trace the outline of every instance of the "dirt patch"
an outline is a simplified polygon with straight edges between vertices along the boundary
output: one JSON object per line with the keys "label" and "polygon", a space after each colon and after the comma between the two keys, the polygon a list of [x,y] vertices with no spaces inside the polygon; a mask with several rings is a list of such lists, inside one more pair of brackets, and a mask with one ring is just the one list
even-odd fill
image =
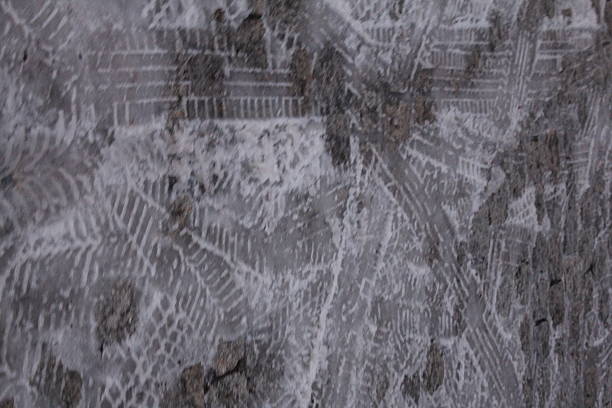
{"label": "dirt patch", "polygon": [[350,158],[350,135],[351,131],[349,117],[357,117],[358,126],[371,141],[382,143],[383,148],[396,146],[409,139],[412,125],[424,125],[436,120],[434,100],[431,96],[432,82],[432,71],[428,69],[419,69],[406,91],[394,91],[392,85],[377,78],[372,78],[371,83],[361,90],[360,96],[349,91],[346,86],[347,76],[344,68],[345,62],[343,56],[331,46],[326,46],[319,53],[313,69],[313,86],[312,97],[322,108],[322,112],[326,117],[326,146],[335,166],[345,166]]}
{"label": "dirt patch", "polygon": [[[226,15],[226,10],[219,8],[214,11],[212,15],[212,19],[211,23],[213,27],[215,37],[220,44],[222,48],[231,48],[232,45],[234,32],[229,20]],[[230,15],[232,15],[231,10],[228,10]]]}
{"label": "dirt patch", "polygon": [[53,63],[55,59],[50,50],[44,49],[37,42],[24,52],[19,69],[22,76],[23,83],[27,85],[31,92],[41,98],[43,104],[40,108],[40,113],[52,109],[56,109],[67,114],[71,112],[69,87],[70,89],[71,85],[67,80],[64,84],[62,79],[72,74],[68,71],[67,66],[60,67]]}
{"label": "dirt patch", "polygon": [[209,386],[210,376],[205,376],[204,370],[201,364],[197,364],[187,368],[182,372],[180,380],[183,394],[188,397],[189,402],[196,408],[203,408],[204,406],[205,395]]}
{"label": "dirt patch", "polygon": [[565,311],[564,296],[564,288],[563,283],[560,279],[551,281],[551,285],[549,293],[549,308],[553,325],[556,328],[559,324],[563,322],[564,318]]}
{"label": "dirt patch", "polygon": [[421,380],[418,372],[416,372],[410,377],[407,375],[404,376],[401,386],[401,391],[404,398],[411,398],[416,406],[418,406],[420,397]]}
{"label": "dirt patch", "polygon": [[556,9],[555,5],[555,1],[557,0],[542,0],[542,10],[544,15],[548,18],[554,18]]}
{"label": "dirt patch", "polygon": [[67,370],[64,376],[64,386],[61,393],[62,397],[62,401],[65,407],[77,407],[81,398],[82,378],[78,372],[74,370]]}
{"label": "dirt patch", "polygon": [[0,402],[0,408],[15,408],[14,401],[11,397],[11,399],[6,399]]}
{"label": "dirt patch", "polygon": [[554,0],[528,0],[522,4],[517,17],[518,28],[522,31],[531,34],[535,34],[538,30],[542,20],[545,16],[550,18],[554,16]]}
{"label": "dirt patch", "polygon": [[584,377],[584,403],[585,408],[593,408],[597,406],[597,401],[598,387],[599,389],[597,368],[599,359],[598,356],[598,350],[596,347],[592,347],[585,352],[586,356],[585,360]]}
{"label": "dirt patch", "polygon": [[541,361],[545,359],[549,356],[550,348],[550,327],[549,322],[546,318],[542,318],[534,321],[533,336],[533,343],[534,347],[535,357]]}
{"label": "dirt patch", "polygon": [[415,99],[414,111],[414,115],[416,123],[423,124],[428,122],[432,122],[435,120],[434,107],[434,102],[430,99],[421,95],[417,95]]}
{"label": "dirt patch", "polygon": [[581,198],[578,209],[583,229],[589,229],[602,230],[605,228],[606,218],[606,211],[605,207],[606,199],[606,195],[603,190],[606,183],[602,174],[598,172],[593,177],[591,186],[584,193]]}
{"label": "dirt patch", "polygon": [[290,64],[290,72],[292,84],[292,89],[294,96],[303,96],[308,101],[310,97],[311,88],[313,79],[313,60],[312,56],[308,50],[300,47],[293,52]]}
{"label": "dirt patch", "polygon": [[429,235],[424,239],[423,248],[423,252],[426,263],[431,267],[435,264],[441,259],[439,238],[437,234],[433,234]]}
{"label": "dirt patch", "polygon": [[245,58],[245,62],[249,67],[258,68],[266,68],[267,64],[267,57],[265,40],[264,36],[266,31],[262,16],[260,13],[251,13],[246,17],[238,27],[234,36],[234,41],[236,52]]}
{"label": "dirt patch", "polygon": [[119,281],[114,284],[109,295],[101,301],[98,307],[96,319],[97,322],[96,333],[101,344],[101,350],[106,345],[116,343],[120,343],[135,333],[138,319],[138,310],[137,293],[132,282],[125,281]]}
{"label": "dirt patch", "polygon": [[464,308],[462,304],[458,303],[454,305],[452,322],[453,332],[454,336],[461,336],[465,330],[467,326],[467,322],[465,320],[463,313]]}
{"label": "dirt patch", "polygon": [[573,13],[571,8],[561,9],[561,15],[566,18],[569,19],[570,22],[573,14]]}
{"label": "dirt patch", "polygon": [[226,23],[225,22],[225,12],[223,9],[219,8],[218,8],[216,9],[215,9],[212,15],[212,19],[215,23],[220,24]]}
{"label": "dirt patch", "polygon": [[182,372],[177,383],[165,396],[161,405],[168,408],[179,406],[185,406],[193,408],[216,407],[229,407],[244,406],[250,394],[248,375],[249,371],[246,362],[246,344],[243,338],[235,341],[226,341],[220,343],[210,368],[206,369],[202,363],[197,363],[186,368]]}
{"label": "dirt patch", "polygon": [[503,184],[500,189],[491,195],[487,201],[487,206],[486,217],[490,226],[499,226],[504,223],[508,215],[508,211],[509,193],[507,189],[507,184]]}
{"label": "dirt patch", "polygon": [[399,145],[408,139],[410,135],[410,108],[407,103],[396,98],[390,98],[385,100],[383,107],[383,114],[384,118],[383,123],[383,131],[390,141],[396,145]]}
{"label": "dirt patch", "polygon": [[416,123],[421,125],[426,123],[435,121],[435,107],[433,98],[431,96],[432,81],[433,75],[430,69],[422,69],[417,72],[413,81],[412,86],[414,90],[413,97],[414,104],[413,111],[413,118]]}
{"label": "dirt patch", "polygon": [[54,406],[65,408],[73,408],[78,407],[81,399],[81,392],[83,381],[79,372],[66,368],[61,361],[56,358],[51,352],[47,344],[44,343],[41,360],[31,382]]}
{"label": "dirt patch", "polygon": [[326,149],[332,158],[332,162],[335,166],[340,167],[346,166],[349,162],[350,158],[350,124],[348,116],[343,113],[337,113],[328,116],[326,121],[325,144]]}
{"label": "dirt patch", "polygon": [[6,217],[3,216],[0,220],[0,238],[4,238],[10,234],[14,231],[14,225],[12,221]]}
{"label": "dirt patch", "polygon": [[374,404],[383,404],[387,393],[389,389],[390,385],[389,380],[384,368],[380,367],[373,372],[373,382],[369,397]]}
{"label": "dirt patch", "polygon": [[196,55],[186,57],[179,72],[179,78],[183,80],[191,83],[191,93],[196,96],[219,96],[224,94],[224,78],[225,80],[224,68],[225,62],[222,56],[214,55],[209,55],[201,53]]}
{"label": "dirt patch", "polygon": [[191,216],[192,208],[192,204],[190,198],[187,196],[183,195],[174,200],[171,204],[169,210],[170,222],[177,224],[180,229],[186,228],[189,224],[189,220]]}
{"label": "dirt patch", "polygon": [[544,172],[550,171],[554,178],[557,179],[560,171],[560,142],[558,133],[553,129],[540,136],[536,136],[524,142],[524,150],[527,156],[527,170],[532,179],[536,184],[540,184],[543,180],[542,176]]}
{"label": "dirt patch", "polygon": [[271,23],[281,25],[288,28],[295,27],[299,22],[299,15],[302,8],[302,0],[267,0],[266,3],[267,16],[269,17]]}
{"label": "dirt patch", "polygon": [[268,400],[270,395],[282,390],[281,380],[284,376],[284,361],[282,357],[282,343],[275,341],[267,340],[247,343],[245,359],[238,365],[244,364],[244,370],[243,372],[247,379],[247,387],[250,394],[249,399],[261,401]]}
{"label": "dirt patch", "polygon": [[218,347],[213,364],[213,367],[217,376],[222,376],[233,370],[238,366],[239,362],[245,358],[245,341],[241,339],[236,341],[229,341],[221,342]]}
{"label": "dirt patch", "polygon": [[206,395],[209,390],[214,374],[211,369],[206,372],[201,362],[185,368],[181,373],[177,384],[165,394],[160,405],[165,408],[183,407],[196,408],[202,408],[206,407]]}
{"label": "dirt patch", "polygon": [[317,57],[314,68],[315,88],[315,96],[328,114],[345,112],[347,107],[347,94],[345,85],[346,81],[346,74],[344,68],[345,61],[341,54],[331,45],[328,45],[322,49]]}
{"label": "dirt patch", "polygon": [[500,285],[497,289],[496,300],[496,309],[498,313],[502,316],[506,318],[508,317],[512,305],[513,297],[512,277],[510,274],[504,273]]}
{"label": "dirt patch", "polygon": [[238,372],[219,378],[211,389],[207,396],[207,406],[218,407],[216,406],[227,407],[231,407],[246,406],[247,401],[250,393],[248,386],[248,380],[244,373]]}
{"label": "dirt patch", "polygon": [[604,23],[606,24],[608,31],[608,35],[612,37],[612,2],[608,1],[606,1],[606,3],[604,11]]}
{"label": "dirt patch", "polygon": [[0,180],[0,190],[4,190],[9,191],[13,189],[17,183],[16,182],[15,178],[12,173],[10,173],[4,177]]}
{"label": "dirt patch", "polygon": [[608,289],[605,284],[599,287],[599,302],[598,315],[601,322],[604,327],[609,330],[612,321],[610,317],[609,303],[609,297],[610,297]]}
{"label": "dirt patch", "polygon": [[443,384],[445,373],[444,367],[443,352],[440,346],[436,342],[432,341],[428,350],[426,364],[423,373],[423,387],[429,394],[433,394]]}
{"label": "dirt patch", "polygon": [[165,130],[173,137],[175,133],[180,127],[180,121],[185,118],[185,112],[183,112],[182,105],[183,101],[188,95],[188,88],[181,83],[189,77],[188,62],[189,56],[182,54],[178,54],[175,61],[177,68],[175,73],[174,80],[170,81],[168,85],[169,90],[173,95],[175,100],[169,105],[166,121]]}
{"label": "dirt patch", "polygon": [[496,191],[489,196],[474,215],[471,225],[470,232],[470,237],[468,243],[468,252],[471,259],[473,267],[478,271],[480,277],[484,280],[488,269],[487,261],[489,248],[489,235],[492,228],[496,228],[502,225],[505,221],[508,215],[508,204],[510,200],[510,193],[508,190],[508,182],[504,182]]}
{"label": "dirt patch", "polygon": [[389,12],[389,16],[393,21],[397,21],[401,18],[404,13],[404,6],[405,0],[395,0],[390,7]]}
{"label": "dirt patch", "polygon": [[519,329],[519,337],[521,345],[521,349],[527,360],[530,356],[531,348],[531,320],[528,316],[524,316],[524,317],[520,324]]}
{"label": "dirt patch", "polygon": [[480,46],[475,46],[471,49],[470,53],[465,56],[465,67],[464,71],[465,79],[468,80],[472,78],[480,72],[481,62],[483,55]]}
{"label": "dirt patch", "polygon": [[487,19],[489,23],[488,40],[488,48],[490,52],[494,52],[498,46],[505,42],[509,36],[509,29],[508,24],[504,22],[504,19],[502,14],[499,10],[493,9],[489,14]]}
{"label": "dirt patch", "polygon": [[241,338],[236,340],[221,342],[209,367],[201,363],[197,363],[184,369],[176,383],[164,396],[161,406],[166,408],[181,406],[196,408],[207,407],[229,407],[262,406],[254,402],[269,399],[272,392],[279,389],[278,380],[283,376],[283,369],[277,354],[278,344],[272,346],[268,343],[256,342],[250,343]]}
{"label": "dirt patch", "polygon": [[363,92],[361,98],[351,95],[353,102],[344,104],[349,107],[358,106],[358,115],[362,129],[369,133],[378,133],[382,130],[384,140],[392,146],[396,146],[408,140],[411,134],[411,130],[414,125],[425,125],[435,120],[435,102],[431,95],[433,72],[429,69],[419,69],[413,78],[404,80],[406,90],[398,90],[397,85],[400,81],[382,81],[378,78],[374,78],[367,86],[367,90]]}

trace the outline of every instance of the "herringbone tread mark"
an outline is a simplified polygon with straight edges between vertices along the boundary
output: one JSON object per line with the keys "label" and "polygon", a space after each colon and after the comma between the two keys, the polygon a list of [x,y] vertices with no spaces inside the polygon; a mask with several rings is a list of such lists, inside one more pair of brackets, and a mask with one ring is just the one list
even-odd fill
{"label": "herringbone tread mark", "polygon": [[[295,96],[286,70],[273,69],[265,70],[231,65],[228,76],[222,80],[226,95],[211,93],[200,86],[194,86],[191,79],[181,80],[174,86],[168,85],[173,83],[181,60],[187,60],[206,55],[218,58],[233,60],[240,57],[231,49],[225,48],[214,40],[214,34],[205,30],[193,29],[157,29],[152,32],[128,30],[106,32],[100,33],[102,48],[85,54],[91,71],[91,84],[86,90],[94,100],[97,118],[112,126],[127,126],[146,123],[153,119],[163,119],[171,109],[178,109],[182,118],[193,120],[226,119],[261,119],[283,117],[301,117],[316,112],[307,106],[303,97]],[[181,104],[175,106],[181,94]]]}
{"label": "herringbone tread mark", "polygon": [[[467,330],[467,340],[477,354],[479,363],[495,388],[493,389],[499,401],[504,401],[506,397],[519,398],[514,393],[518,387],[511,385],[518,382],[515,371],[510,365],[502,363],[507,359],[501,335],[495,327],[495,323],[491,319],[489,314],[486,310],[484,316],[473,323],[473,327]],[[405,182],[399,189],[400,199],[399,201],[407,214],[414,212],[421,215],[417,218],[429,220],[433,218],[434,226],[425,226],[429,230],[428,234],[440,234],[440,239],[449,242],[454,242],[446,236],[453,233],[452,226],[445,220],[441,209],[436,211],[437,217],[433,216],[418,203],[431,203],[435,201],[426,198],[424,191],[416,185],[414,181],[410,181],[409,176],[400,173],[404,172],[396,165],[393,169],[385,171],[380,175]],[[474,299],[469,293],[473,290],[474,284],[469,279],[458,272],[454,259],[452,257],[448,260],[443,261],[452,273],[447,276],[435,274],[438,281],[445,287],[450,287],[456,294],[457,298],[466,304]],[[392,163],[401,163],[401,160],[397,159]],[[502,374],[499,367],[505,367]],[[397,180],[394,185],[399,185]]]}

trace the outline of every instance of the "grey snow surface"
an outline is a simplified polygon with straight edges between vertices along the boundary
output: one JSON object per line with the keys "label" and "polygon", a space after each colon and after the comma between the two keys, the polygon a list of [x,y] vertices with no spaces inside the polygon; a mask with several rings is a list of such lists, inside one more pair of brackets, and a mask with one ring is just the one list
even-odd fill
{"label": "grey snow surface", "polygon": [[612,205],[612,43],[612,1],[601,0],[0,0],[0,408],[59,407],[320,407],[612,407]]}

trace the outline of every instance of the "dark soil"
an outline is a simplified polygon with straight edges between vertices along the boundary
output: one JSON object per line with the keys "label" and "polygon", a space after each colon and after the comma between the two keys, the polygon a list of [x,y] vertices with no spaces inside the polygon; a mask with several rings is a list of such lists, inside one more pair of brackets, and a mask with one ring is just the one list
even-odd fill
{"label": "dark soil", "polygon": [[206,373],[202,363],[198,363],[185,368],[181,373],[177,384],[170,390],[165,395],[161,403],[161,407],[170,408],[180,407],[199,408],[204,408],[206,396],[210,386],[210,382],[213,375],[212,372]]}
{"label": "dark soil", "polygon": [[604,13],[604,22],[608,29],[608,35],[612,37],[612,2],[610,1],[606,1],[606,3]]}
{"label": "dark soil", "polygon": [[416,74],[411,87],[414,89],[412,98],[414,102],[413,113],[415,122],[421,125],[429,122],[433,122],[436,118],[434,113],[435,107],[433,99],[431,96],[432,80],[432,75],[430,70],[424,69],[420,69]]}
{"label": "dark soil", "polygon": [[188,57],[183,65],[183,69],[181,73],[184,80],[191,82],[192,86],[191,92],[195,95],[199,96],[210,95],[216,96],[223,95],[224,91],[224,82],[225,77],[224,70],[224,61],[223,57],[216,55],[198,54],[198,55]]}
{"label": "dark soil", "polygon": [[64,381],[63,388],[61,393],[62,401],[65,407],[78,407],[81,398],[82,378],[78,372],[74,370],[67,370],[64,376]]}
{"label": "dark soil", "polygon": [[6,399],[0,402],[0,408],[13,408],[15,407],[13,399]]}
{"label": "dark soil", "polygon": [[237,372],[222,377],[216,382],[207,395],[208,406],[215,407],[232,407],[245,406],[249,395],[248,382],[246,375],[241,372]]}
{"label": "dark soil", "polygon": [[131,282],[125,281],[115,282],[112,288],[111,293],[99,304],[96,318],[97,322],[96,332],[101,344],[102,349],[106,345],[116,343],[120,343],[135,333],[138,319],[138,306],[136,290]]}
{"label": "dark soil", "polygon": [[[43,395],[55,406],[65,408],[73,408],[78,407],[81,397],[81,391],[83,382],[80,373],[74,370],[68,369],[49,351],[48,346],[43,346],[43,357],[31,381],[34,386],[38,388]],[[12,406],[12,400],[8,406]]]}
{"label": "dark soil", "polygon": [[407,140],[410,134],[410,106],[405,102],[394,99],[390,100],[388,99],[383,103],[384,127],[383,132],[396,146]]}
{"label": "dark soil", "polygon": [[344,58],[333,46],[329,45],[322,49],[317,57],[314,68],[315,88],[315,96],[327,112],[331,114],[345,111],[347,107],[346,76],[344,68]]}
{"label": "dark soil", "polygon": [[336,113],[328,116],[326,122],[325,145],[327,150],[331,156],[333,164],[338,167],[345,166],[349,163],[350,157],[350,123],[347,115],[343,113]]}
{"label": "dark soil", "polygon": [[464,74],[466,77],[466,79],[470,79],[478,73],[481,66],[482,51],[480,46],[474,46],[469,54],[466,55],[465,60],[465,65]]}
{"label": "dark soil", "polygon": [[198,408],[204,408],[204,403],[205,395],[208,385],[205,378],[204,370],[201,364],[198,363],[183,370],[180,379],[182,394],[187,397],[192,406]]}
{"label": "dark soil", "polygon": [[250,392],[248,387],[245,343],[243,339],[228,341],[220,343],[211,367],[206,369],[200,362],[183,369],[177,384],[165,396],[161,406],[168,408],[181,407],[197,408],[212,407],[231,407],[244,406]]}
{"label": "dark soil", "polygon": [[528,0],[522,4],[519,10],[519,14],[517,18],[518,28],[525,33],[534,34],[538,31],[541,22],[544,17],[554,17],[554,0]]}
{"label": "dark soil", "polygon": [[227,341],[219,344],[215,358],[213,362],[213,367],[217,376],[222,376],[233,370],[238,366],[239,362],[245,358],[245,345],[244,340],[239,340],[235,341]]}
{"label": "dark soil", "polygon": [[169,211],[170,218],[172,223],[176,223],[181,230],[188,226],[191,215],[192,209],[192,204],[190,198],[187,196],[180,196],[172,202],[170,206]]}
{"label": "dark soil", "polygon": [[494,9],[488,14],[488,22],[490,23],[488,43],[488,47],[489,51],[494,52],[496,48],[508,39],[509,35],[509,28],[508,24],[504,20],[502,13],[498,10]]}
{"label": "dark soil", "polygon": [[443,351],[437,343],[432,341],[427,354],[427,359],[424,371],[423,372],[423,387],[428,393],[432,394],[443,384],[445,373],[443,355]]}
{"label": "dark soil", "polygon": [[416,372],[410,377],[405,375],[401,385],[401,391],[404,398],[411,398],[416,406],[418,406],[420,397],[421,380],[418,372]]}
{"label": "dark soil", "polygon": [[266,8],[268,17],[273,24],[279,24],[285,27],[295,27],[299,22],[299,16],[302,6],[302,0],[266,0]]}
{"label": "dark soil", "polygon": [[244,19],[237,29],[234,38],[236,52],[244,57],[248,66],[255,68],[265,68],[267,65],[267,57],[265,40],[264,36],[266,31],[262,15],[257,13],[251,13]]}
{"label": "dark soil", "polygon": [[298,48],[293,52],[290,64],[290,68],[293,91],[294,96],[302,96],[309,100],[313,78],[313,59],[311,54],[306,48]]}

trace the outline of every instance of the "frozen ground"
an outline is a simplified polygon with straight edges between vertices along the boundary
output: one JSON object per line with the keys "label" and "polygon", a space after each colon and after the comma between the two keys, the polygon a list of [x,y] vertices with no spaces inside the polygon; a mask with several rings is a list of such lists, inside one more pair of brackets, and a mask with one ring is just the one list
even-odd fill
{"label": "frozen ground", "polygon": [[611,1],[601,0],[0,0],[0,408],[49,407],[612,407],[612,266]]}

